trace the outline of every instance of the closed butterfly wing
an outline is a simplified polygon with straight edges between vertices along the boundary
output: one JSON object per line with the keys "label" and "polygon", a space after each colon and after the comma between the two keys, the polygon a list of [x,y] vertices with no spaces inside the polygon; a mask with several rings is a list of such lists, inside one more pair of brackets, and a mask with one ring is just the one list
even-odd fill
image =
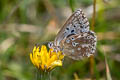
{"label": "closed butterfly wing", "polygon": [[66,22],[62,28],[57,35],[54,41],[55,42],[49,45],[49,46],[55,50],[53,51],[61,51],[68,56],[75,60],[79,60],[84,57],[88,57],[94,53],[95,53],[96,43],[96,38],[95,33],[89,30],[89,24],[88,20],[85,16],[81,9],[78,9],[78,10],[74,12]]}
{"label": "closed butterfly wing", "polygon": [[94,32],[90,31],[87,32],[78,34],[79,35],[74,35],[70,36],[62,41],[61,46],[63,49],[63,53],[70,57],[71,58],[75,60],[79,60],[85,57],[88,57],[94,53],[95,53],[96,47],[96,37]]}
{"label": "closed butterfly wing", "polygon": [[85,16],[81,9],[79,9],[73,13],[63,26],[62,28],[57,35],[57,37],[56,37],[54,42],[55,46],[59,46],[59,45],[63,39],[64,39],[71,35],[79,34],[84,32],[88,32],[89,30],[89,24],[88,20]]}

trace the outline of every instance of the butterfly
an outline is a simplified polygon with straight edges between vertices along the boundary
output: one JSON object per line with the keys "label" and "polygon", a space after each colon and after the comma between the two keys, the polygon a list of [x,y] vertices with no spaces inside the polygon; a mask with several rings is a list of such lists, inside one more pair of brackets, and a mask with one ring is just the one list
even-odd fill
{"label": "butterfly", "polygon": [[96,46],[97,38],[94,32],[90,30],[89,29],[89,22],[85,15],[81,9],[79,9],[75,11],[66,22],[58,33],[54,41],[53,42],[49,42],[48,45],[50,49],[51,47],[54,51],[58,52],[56,51],[61,51],[67,56],[75,60],[79,60],[85,57],[88,57],[94,54],[96,50]]}

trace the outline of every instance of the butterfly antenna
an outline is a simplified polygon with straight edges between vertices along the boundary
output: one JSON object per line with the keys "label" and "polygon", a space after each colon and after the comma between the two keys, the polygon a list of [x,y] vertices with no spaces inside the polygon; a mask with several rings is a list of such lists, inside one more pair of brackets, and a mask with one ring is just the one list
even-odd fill
{"label": "butterfly antenna", "polygon": [[50,41],[46,41],[44,42],[36,43],[35,46],[37,46],[48,45],[49,42],[52,42]]}

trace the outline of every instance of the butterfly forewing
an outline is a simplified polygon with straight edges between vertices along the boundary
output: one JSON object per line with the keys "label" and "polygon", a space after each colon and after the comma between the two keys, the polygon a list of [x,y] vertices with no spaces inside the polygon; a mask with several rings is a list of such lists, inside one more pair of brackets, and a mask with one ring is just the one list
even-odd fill
{"label": "butterfly forewing", "polygon": [[56,39],[55,37],[55,42],[56,46],[60,46],[59,45],[61,41],[69,36],[74,34],[74,35],[76,34],[80,34],[82,32],[88,32],[89,30],[89,24],[88,20],[85,16],[81,9],[78,9],[77,11],[73,13],[63,26],[62,28],[57,35]]}
{"label": "butterfly forewing", "polygon": [[73,59],[78,60],[83,58],[84,57],[88,57],[94,53],[95,53],[96,43],[96,37],[94,33],[95,32],[90,31],[89,32],[81,33],[77,35],[72,35],[65,39],[61,44],[62,45],[64,54],[65,54]]}

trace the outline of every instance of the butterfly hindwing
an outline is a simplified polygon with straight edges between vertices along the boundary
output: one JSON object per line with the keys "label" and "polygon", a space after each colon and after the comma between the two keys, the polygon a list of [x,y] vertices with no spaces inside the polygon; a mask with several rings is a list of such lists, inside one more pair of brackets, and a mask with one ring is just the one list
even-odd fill
{"label": "butterfly hindwing", "polygon": [[63,44],[62,42],[63,46],[62,44],[64,54],[65,54],[73,59],[78,60],[83,58],[84,57],[88,57],[94,53],[95,53],[96,43],[96,37],[94,32],[90,31],[89,32],[81,33],[77,35],[74,35],[70,36],[64,40]]}

